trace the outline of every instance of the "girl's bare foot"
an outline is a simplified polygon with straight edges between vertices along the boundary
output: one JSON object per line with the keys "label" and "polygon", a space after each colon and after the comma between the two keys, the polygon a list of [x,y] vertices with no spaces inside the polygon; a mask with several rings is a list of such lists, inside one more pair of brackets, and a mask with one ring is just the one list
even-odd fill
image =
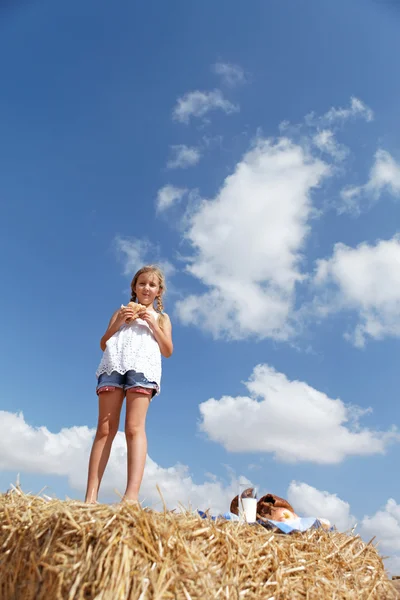
{"label": "girl's bare foot", "polygon": [[127,504],[137,506],[141,506],[139,501],[138,499],[134,499],[128,498],[124,496],[121,501],[122,504]]}

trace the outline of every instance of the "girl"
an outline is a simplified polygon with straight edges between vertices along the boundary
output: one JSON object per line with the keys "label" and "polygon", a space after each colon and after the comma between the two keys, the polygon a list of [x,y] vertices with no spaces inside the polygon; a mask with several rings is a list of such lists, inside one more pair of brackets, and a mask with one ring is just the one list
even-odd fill
{"label": "girl", "polygon": [[[124,499],[131,501],[137,501],[144,470],[147,451],[147,442],[145,430],[145,420],[151,398],[160,391],[161,369],[161,354],[168,359],[172,354],[173,350],[171,322],[167,314],[163,312],[162,297],[166,290],[164,275],[157,266],[151,265],[142,268],[136,273],[131,283],[131,303],[127,306],[123,306],[113,314],[107,329],[100,342],[100,346],[104,353],[96,374],[98,378],[97,391],[99,399],[99,413],[97,429],[90,457],[87,488],[85,502],[96,503],[100,485],[109,457],[113,440],[118,430],[120,414],[124,396],[126,396],[126,412],[125,431],[127,446],[127,484]],[[155,301],[157,310],[153,309]]]}

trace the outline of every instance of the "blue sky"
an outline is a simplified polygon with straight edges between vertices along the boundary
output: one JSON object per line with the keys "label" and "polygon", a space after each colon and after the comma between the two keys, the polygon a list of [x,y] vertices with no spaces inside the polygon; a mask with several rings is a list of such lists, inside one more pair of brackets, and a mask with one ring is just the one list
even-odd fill
{"label": "blue sky", "polygon": [[[74,0],[63,6],[44,0],[22,1],[0,8],[1,93],[0,98],[1,220],[3,373],[0,487],[5,490],[20,471],[23,486],[36,492],[46,485],[56,496],[82,497],[89,447],[97,415],[94,372],[100,357],[99,340],[114,309],[127,300],[130,278],[141,262],[158,261],[167,266],[169,292],[165,305],[174,325],[175,355],[165,362],[161,396],[152,403],[148,418],[149,459],[143,487],[146,500],[156,503],[155,483],[160,483],[170,504],[180,500],[226,508],[240,476],[293,501],[300,513],[322,511],[344,527],[358,520],[365,535],[380,530],[386,553],[400,552],[400,484],[396,474],[399,462],[398,349],[400,332],[399,241],[400,152],[397,133],[400,113],[398,68],[400,12],[391,1],[283,2],[119,3],[117,7],[101,0]],[[124,483],[124,440],[119,437],[102,494],[107,501]]]}

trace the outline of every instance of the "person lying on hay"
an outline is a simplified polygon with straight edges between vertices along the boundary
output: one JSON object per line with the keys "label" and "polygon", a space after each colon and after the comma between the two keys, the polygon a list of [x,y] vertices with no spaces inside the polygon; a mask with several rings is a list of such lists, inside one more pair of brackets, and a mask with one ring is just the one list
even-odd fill
{"label": "person lying on hay", "polygon": [[[288,522],[299,518],[290,503],[284,499],[271,493],[268,493],[261,497],[257,503],[257,519],[264,522],[268,521],[283,522]],[[239,509],[238,496],[235,496],[230,505],[230,512],[239,516]],[[247,488],[242,494],[242,498],[252,497],[254,490],[253,488]],[[327,519],[318,519],[323,527],[328,529],[332,526]]]}

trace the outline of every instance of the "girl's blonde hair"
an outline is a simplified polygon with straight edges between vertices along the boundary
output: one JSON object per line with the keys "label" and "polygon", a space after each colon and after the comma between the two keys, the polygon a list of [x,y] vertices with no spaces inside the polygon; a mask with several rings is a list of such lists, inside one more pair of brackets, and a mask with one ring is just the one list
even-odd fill
{"label": "girl's blonde hair", "polygon": [[164,274],[160,268],[156,265],[147,265],[140,268],[134,276],[131,283],[131,301],[136,303],[137,297],[135,291],[135,289],[139,276],[145,273],[153,273],[157,276],[158,280],[159,288],[159,292],[156,298],[156,305],[157,311],[161,314],[160,323],[161,327],[164,308],[162,297],[166,291],[166,283]]}

